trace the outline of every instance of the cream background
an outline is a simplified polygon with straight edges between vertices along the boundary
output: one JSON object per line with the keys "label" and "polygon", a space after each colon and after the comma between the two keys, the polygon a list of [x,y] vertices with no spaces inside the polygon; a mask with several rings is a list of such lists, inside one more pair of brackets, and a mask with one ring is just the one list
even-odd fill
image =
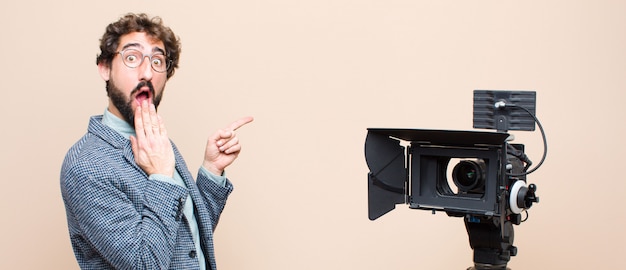
{"label": "cream background", "polygon": [[[476,89],[537,90],[537,113],[548,134],[549,152],[544,166],[528,178],[537,185],[541,202],[531,208],[529,221],[515,228],[519,253],[508,265],[513,269],[612,269],[621,264],[626,238],[624,159],[626,64],[626,1],[495,1],[349,0],[119,1],[3,1],[0,11],[2,61],[0,87],[3,98],[0,167],[4,182],[0,198],[1,220],[0,269],[77,269],[67,234],[65,215],[59,188],[59,170],[66,151],[85,132],[89,116],[102,113],[108,101],[94,62],[105,26],[129,11],[159,15],[181,38],[183,46],[180,68],[169,82],[161,111],[172,137],[182,151],[193,173],[201,162],[206,136],[241,116],[254,115],[256,120],[239,131],[245,149],[227,173],[236,185],[217,230],[215,240],[219,269],[464,269],[473,262],[462,220],[424,211],[411,210],[403,205],[374,222],[367,219],[366,167],[363,148],[367,127],[393,127],[472,130],[472,91]],[[543,151],[539,132],[515,132],[516,142],[525,144],[533,161],[538,162]]]}

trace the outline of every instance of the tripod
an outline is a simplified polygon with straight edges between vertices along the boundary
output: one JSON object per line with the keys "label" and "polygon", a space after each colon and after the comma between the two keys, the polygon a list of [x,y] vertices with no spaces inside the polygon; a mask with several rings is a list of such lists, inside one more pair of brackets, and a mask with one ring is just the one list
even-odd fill
{"label": "tripod", "polygon": [[511,221],[502,219],[495,217],[464,217],[465,225],[468,233],[470,245],[474,252],[473,258],[474,262],[474,266],[466,270],[511,270],[506,266],[511,257],[517,255],[517,248],[513,246],[514,234],[513,225]]}

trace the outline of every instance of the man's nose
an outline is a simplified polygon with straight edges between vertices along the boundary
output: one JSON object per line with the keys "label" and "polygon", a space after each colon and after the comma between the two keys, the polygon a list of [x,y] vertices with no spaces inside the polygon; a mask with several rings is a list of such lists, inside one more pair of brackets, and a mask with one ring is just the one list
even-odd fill
{"label": "man's nose", "polygon": [[152,79],[153,73],[154,72],[151,65],[151,60],[149,56],[144,56],[144,60],[138,68],[139,68],[139,72],[140,78],[138,79],[143,80],[149,81]]}

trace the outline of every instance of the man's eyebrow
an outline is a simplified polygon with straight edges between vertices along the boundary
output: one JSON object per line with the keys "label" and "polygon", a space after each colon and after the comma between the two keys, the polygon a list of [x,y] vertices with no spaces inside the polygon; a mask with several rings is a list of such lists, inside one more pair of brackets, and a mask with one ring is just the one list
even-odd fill
{"label": "man's eyebrow", "polygon": [[140,49],[144,48],[143,47],[141,44],[137,43],[128,43],[123,46],[121,50],[124,50],[131,47],[136,47]]}
{"label": "man's eyebrow", "polygon": [[159,47],[155,47],[151,50],[154,52],[158,52],[164,55],[166,54],[165,50]]}
{"label": "man's eyebrow", "polygon": [[[123,50],[127,49],[131,47],[141,49],[145,48],[140,44],[138,43],[128,43],[123,46],[121,50]],[[154,52],[158,52],[161,53],[165,55],[166,54],[165,50],[159,47],[155,47],[151,50]]]}

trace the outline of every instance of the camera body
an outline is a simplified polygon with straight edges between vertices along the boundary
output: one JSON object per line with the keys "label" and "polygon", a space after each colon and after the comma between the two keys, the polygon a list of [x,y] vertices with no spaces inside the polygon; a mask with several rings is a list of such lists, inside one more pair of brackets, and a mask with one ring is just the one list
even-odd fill
{"label": "camera body", "polygon": [[[466,214],[490,216],[499,215],[498,199],[504,187],[501,176],[504,168],[506,152],[504,146],[504,142],[497,140],[491,144],[478,140],[466,145],[460,145],[453,143],[456,141],[440,142],[412,141],[408,151],[410,158],[410,186],[409,207],[416,209],[425,209],[442,210],[451,215]],[[485,139],[481,136],[476,137],[480,139]],[[454,166],[450,174],[449,169]],[[467,144],[467,140],[462,140]]]}
{"label": "camera body", "polygon": [[[512,164],[510,159],[516,159],[507,155],[507,133],[440,130],[408,129],[383,129],[369,128],[366,142],[366,157],[370,171],[368,179],[369,218],[373,220],[394,209],[396,204],[409,204],[409,208],[439,211],[443,211],[453,216],[461,216],[465,214],[488,216],[499,216],[503,214],[500,206],[504,199],[503,194],[510,183],[506,176],[507,164]],[[524,148],[521,144],[517,148]],[[381,148],[387,149],[381,152]]]}
{"label": "camera body", "polygon": [[539,200],[535,195],[536,185],[526,185],[526,176],[539,167],[545,158],[545,153],[540,163],[532,170],[528,170],[532,162],[524,154],[524,144],[510,144],[512,137],[507,130],[534,130],[535,122],[540,127],[546,148],[545,134],[535,115],[535,92],[525,91],[474,90],[474,128],[495,129],[495,132],[446,130],[369,128],[365,144],[365,158],[370,171],[368,175],[368,214],[370,220],[374,220],[394,209],[397,204],[408,204],[409,208],[444,212],[453,217],[463,217],[468,234],[470,245],[474,251],[474,269],[505,269],[510,257],[516,255],[517,249],[513,244],[513,225],[519,225],[522,221],[521,214]]}

